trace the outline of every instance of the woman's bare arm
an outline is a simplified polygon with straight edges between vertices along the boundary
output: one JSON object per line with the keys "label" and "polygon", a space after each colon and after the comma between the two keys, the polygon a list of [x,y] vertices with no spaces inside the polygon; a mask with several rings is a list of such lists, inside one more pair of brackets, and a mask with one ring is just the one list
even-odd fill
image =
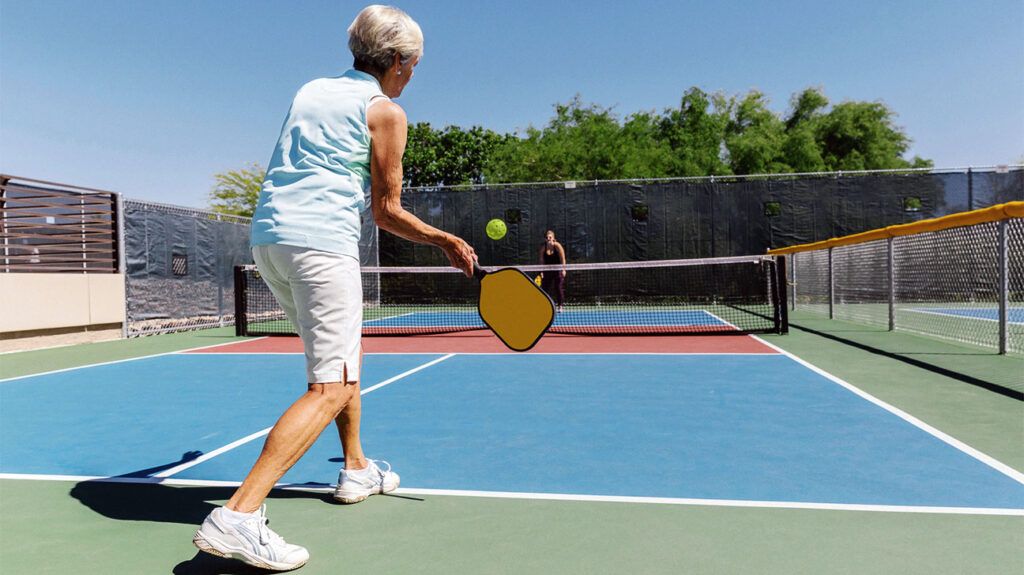
{"label": "woman's bare arm", "polygon": [[407,118],[402,108],[393,102],[388,101],[376,104],[367,111],[367,121],[371,136],[371,202],[374,219],[380,228],[411,241],[440,247],[448,257],[452,265],[471,277],[475,258],[473,250],[464,240],[427,224],[401,206],[401,196],[403,176],[402,159],[407,141]]}

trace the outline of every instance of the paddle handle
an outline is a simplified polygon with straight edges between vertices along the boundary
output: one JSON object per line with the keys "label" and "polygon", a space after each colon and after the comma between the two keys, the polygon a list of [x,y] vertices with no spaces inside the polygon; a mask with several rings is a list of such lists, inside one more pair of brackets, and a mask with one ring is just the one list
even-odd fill
{"label": "paddle handle", "polygon": [[476,261],[474,261],[473,266],[473,274],[475,278],[479,280],[483,280],[487,273],[486,271],[482,269]]}

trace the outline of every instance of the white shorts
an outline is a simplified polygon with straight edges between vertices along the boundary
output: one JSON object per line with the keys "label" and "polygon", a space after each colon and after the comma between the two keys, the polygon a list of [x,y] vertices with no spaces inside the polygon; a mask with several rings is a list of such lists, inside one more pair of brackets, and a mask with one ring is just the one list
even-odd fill
{"label": "white shorts", "polygon": [[309,383],[357,382],[360,376],[360,364],[362,309],[362,289],[359,261],[349,256],[278,244],[253,246],[252,253],[260,274],[303,340]]}

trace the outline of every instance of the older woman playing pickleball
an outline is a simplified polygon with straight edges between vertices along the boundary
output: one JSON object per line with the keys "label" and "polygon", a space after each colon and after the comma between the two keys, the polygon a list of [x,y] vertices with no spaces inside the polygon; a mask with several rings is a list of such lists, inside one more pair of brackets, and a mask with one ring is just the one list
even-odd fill
{"label": "older woman playing pickleball", "polygon": [[337,427],[345,460],[333,498],[348,504],[398,488],[399,475],[364,455],[359,437],[362,300],[359,258],[360,219],[368,189],[374,219],[380,228],[412,241],[441,247],[453,266],[471,276],[476,255],[464,240],[430,226],[401,208],[402,161],[407,139],[407,119],[403,109],[390,99],[400,97],[422,55],[423,39],[419,26],[405,13],[393,7],[371,6],[360,12],[348,30],[354,68],[337,77],[313,80],[299,90],[288,113],[266,175],[252,227],[252,251],[258,269],[300,335],[305,349],[308,390],[284,412],[270,432],[258,460],[227,504],[212,511],[193,538],[198,549],[276,571],[298,568],[309,559],[306,548],[287,543],[268,527],[263,502],[274,485],[308,449],[332,420]]}

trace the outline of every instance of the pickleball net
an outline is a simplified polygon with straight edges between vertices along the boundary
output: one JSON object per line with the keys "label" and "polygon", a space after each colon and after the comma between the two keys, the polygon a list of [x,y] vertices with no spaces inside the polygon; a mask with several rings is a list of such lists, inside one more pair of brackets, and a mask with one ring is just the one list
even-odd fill
{"label": "pickleball net", "polygon": [[[768,256],[749,256],[700,259],[584,264],[514,266],[546,289],[556,303],[559,298],[552,279],[565,272],[562,280],[564,299],[549,332],[594,335],[784,333],[787,329],[784,259]],[[477,313],[479,282],[450,267],[363,267],[363,335],[423,335],[487,329]],[[254,265],[235,267],[236,333],[244,336],[295,335],[294,329]]]}

